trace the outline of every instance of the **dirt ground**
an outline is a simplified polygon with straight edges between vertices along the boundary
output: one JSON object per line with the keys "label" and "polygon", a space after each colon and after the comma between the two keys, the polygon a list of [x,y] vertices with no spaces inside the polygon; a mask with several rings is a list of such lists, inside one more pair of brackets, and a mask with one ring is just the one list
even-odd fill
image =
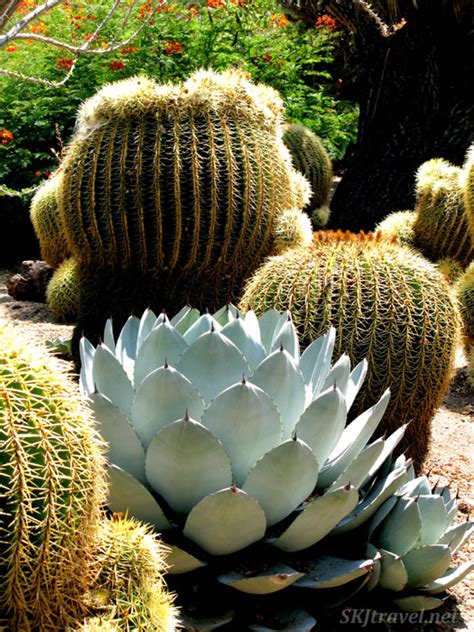
{"label": "dirt ground", "polygon": [[[473,447],[474,439],[474,392],[469,388],[464,371],[466,363],[461,349],[459,349],[456,365],[456,373],[450,389],[432,422],[432,440],[430,453],[426,463],[426,471],[434,485],[439,478],[442,484],[451,483],[451,489],[458,490],[460,499],[458,520],[464,521],[473,513],[474,505]],[[414,632],[425,631],[474,630],[474,584],[472,574],[470,580],[465,580],[452,591],[441,611],[436,611],[439,615],[434,622],[412,625],[398,623],[373,626],[364,626],[359,622],[354,624],[348,623],[350,617],[340,618],[341,627],[334,619],[330,627],[316,628],[329,630],[367,627],[367,629],[407,631]],[[47,339],[66,339],[71,337],[73,327],[53,323],[48,309],[44,304],[17,301],[8,296],[5,286],[6,279],[11,275],[11,271],[0,270],[0,318],[15,322],[31,340],[43,345]],[[462,563],[474,557],[474,544],[471,540],[458,555],[456,561]]]}

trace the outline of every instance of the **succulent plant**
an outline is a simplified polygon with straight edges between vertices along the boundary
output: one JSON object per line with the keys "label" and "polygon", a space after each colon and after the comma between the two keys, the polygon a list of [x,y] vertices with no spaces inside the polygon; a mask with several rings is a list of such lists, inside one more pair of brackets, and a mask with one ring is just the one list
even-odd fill
{"label": "succulent plant", "polygon": [[416,173],[416,205],[415,209],[417,216],[413,227],[415,234],[415,244],[425,256],[434,261],[447,257],[453,258],[459,261],[463,267],[467,266],[474,256],[474,248],[468,224],[468,219],[464,209],[465,203],[463,185],[465,178],[463,170],[440,159],[434,159],[422,164]]}
{"label": "succulent plant", "polygon": [[464,191],[464,204],[472,241],[474,242],[474,144],[472,144],[467,152],[464,167],[463,187]]}
{"label": "succulent plant", "polygon": [[454,284],[463,274],[464,270],[461,264],[456,260],[449,257],[445,257],[436,261],[436,266],[450,284]]}
{"label": "succulent plant", "polygon": [[59,267],[54,271],[53,275],[48,284],[46,292],[46,299],[48,306],[54,317],[57,321],[69,323],[73,322],[77,319],[79,299],[79,280],[78,263],[74,258],[70,257],[60,263]]}
{"label": "succulent plant", "polygon": [[459,303],[461,315],[463,323],[463,339],[466,352],[474,345],[474,260],[455,283],[454,290]]}
{"label": "succulent plant", "polygon": [[468,561],[456,568],[451,567],[453,557],[474,531],[474,523],[467,521],[453,524],[457,508],[457,499],[452,497],[448,486],[442,487],[435,485],[432,490],[426,475],[408,482],[393,496],[383,504],[370,522],[367,554],[376,557],[376,568],[372,580],[371,589],[377,586],[386,592],[397,606],[404,610],[417,611],[433,609],[444,603],[438,595],[462,580],[474,567],[474,561]]}
{"label": "succulent plant", "polygon": [[102,443],[87,417],[74,388],[62,374],[60,363],[34,347],[15,329],[0,322],[0,619],[8,619],[8,630],[21,632],[57,630],[82,618],[85,608],[85,594],[92,583],[97,569],[94,544],[99,522],[99,508],[104,499],[105,487],[103,468]]}
{"label": "succulent plant", "polygon": [[287,124],[284,129],[283,140],[290,152],[295,168],[303,174],[311,184],[312,194],[309,202],[304,209],[310,216],[315,229],[323,228],[328,222],[330,213],[329,204],[329,199],[333,175],[331,159],[320,139],[308,128],[303,125],[295,124]]}
{"label": "succulent plant", "polygon": [[416,215],[415,211],[407,210],[392,213],[389,215],[376,226],[375,232],[380,231],[385,237],[389,238],[396,237],[399,243],[406,246],[414,247],[415,235],[413,228],[416,219]]}
{"label": "succulent plant", "polygon": [[76,632],[91,632],[97,630],[120,632],[127,630],[148,630],[152,632],[174,632],[177,628],[177,612],[173,605],[173,598],[166,590],[163,574],[167,567],[165,561],[167,550],[157,539],[151,528],[136,521],[113,515],[113,519],[102,519],[98,537],[98,554],[101,565],[100,572],[90,591],[91,609],[96,611],[84,620]]}
{"label": "succulent plant", "polygon": [[353,409],[357,414],[378,400],[389,385],[393,393],[386,414],[379,427],[379,432],[392,431],[404,423],[411,422],[402,445],[409,448],[411,455],[420,466],[428,449],[431,419],[447,389],[452,373],[460,322],[457,306],[445,279],[434,265],[411,250],[385,240],[382,236],[345,234],[322,231],[316,234],[310,248],[292,250],[282,255],[269,258],[248,283],[240,304],[241,309],[253,309],[258,315],[272,307],[278,310],[290,309],[295,324],[305,345],[309,344],[332,324],[337,328],[336,353],[346,351],[354,364],[366,357],[369,365],[367,380],[362,387]]}
{"label": "succulent plant", "polygon": [[34,230],[39,242],[41,255],[42,259],[55,269],[69,254],[65,238],[61,230],[59,214],[58,213],[58,201],[57,197],[61,178],[61,172],[59,171],[42,184],[35,194],[32,200],[30,210],[30,216]]}
{"label": "succulent plant", "polygon": [[[387,406],[390,392],[346,427],[347,414],[364,379],[368,364],[363,360],[353,370],[346,354],[330,367],[335,339],[334,329],[309,345],[301,356],[297,334],[289,314],[269,310],[257,318],[251,310],[245,316],[230,305],[212,315],[186,307],[170,320],[163,313],[157,318],[150,309],[140,318],[130,317],[115,341],[110,320],[106,323],[102,343],[95,348],[85,337],[81,341],[82,366],[79,384],[94,413],[98,428],[109,445],[110,477],[109,508],[115,512],[123,512],[154,525],[173,550],[167,561],[176,575],[209,566],[221,584],[241,592],[262,595],[280,591],[291,585],[300,588],[346,587],[352,592],[368,582],[375,561],[307,553],[328,534],[343,536],[368,521],[378,508],[413,476],[413,468],[403,455],[393,462],[390,455],[404,434],[404,426],[388,437],[368,443]],[[235,563],[234,554],[255,560],[255,546],[267,554],[265,565],[250,563],[244,570]]]}

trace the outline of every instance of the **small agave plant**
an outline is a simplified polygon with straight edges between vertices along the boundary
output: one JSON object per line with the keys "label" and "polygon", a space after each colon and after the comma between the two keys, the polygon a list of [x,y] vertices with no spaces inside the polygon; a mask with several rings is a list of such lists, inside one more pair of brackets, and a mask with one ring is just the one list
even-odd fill
{"label": "small agave plant", "polygon": [[[342,536],[369,522],[401,488],[415,478],[411,462],[402,455],[395,460],[390,456],[403,435],[404,426],[385,439],[368,443],[386,408],[390,393],[346,426],[347,414],[366,375],[367,363],[363,361],[351,370],[350,359],[344,355],[331,367],[335,336],[334,328],[314,342],[301,355],[297,336],[290,314],[269,310],[258,318],[251,310],[244,315],[230,305],[211,315],[186,307],[171,319],[146,310],[141,319],[131,316],[115,341],[110,320],[106,325],[102,344],[95,348],[84,337],[81,342],[81,388],[94,412],[99,429],[109,445],[110,477],[109,509],[152,523],[172,549],[168,560],[173,574],[182,574],[210,565],[220,583],[241,592],[260,595],[277,592],[289,587],[332,591],[346,587],[351,595],[382,573],[383,558],[374,547],[371,554],[349,559],[313,552],[327,535]],[[260,564],[242,566],[242,559],[260,560]]]}

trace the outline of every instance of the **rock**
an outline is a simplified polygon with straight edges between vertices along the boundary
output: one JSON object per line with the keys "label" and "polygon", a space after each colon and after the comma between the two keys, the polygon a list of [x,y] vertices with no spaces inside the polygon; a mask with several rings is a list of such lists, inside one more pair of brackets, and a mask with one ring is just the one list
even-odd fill
{"label": "rock", "polygon": [[6,283],[8,294],[17,300],[40,302],[45,302],[45,294],[48,283],[54,270],[46,262],[38,260],[28,260],[22,262],[21,271],[8,279]]}

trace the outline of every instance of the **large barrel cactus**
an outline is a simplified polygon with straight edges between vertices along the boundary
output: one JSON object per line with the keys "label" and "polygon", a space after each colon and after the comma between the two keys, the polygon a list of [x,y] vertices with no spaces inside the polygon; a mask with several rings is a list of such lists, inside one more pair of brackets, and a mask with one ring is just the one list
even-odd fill
{"label": "large barrel cactus", "polygon": [[470,230],[471,238],[474,244],[474,143],[467,152],[464,168],[464,178],[463,182],[464,190],[464,200],[465,210],[468,220]]}
{"label": "large barrel cactus", "polygon": [[469,229],[467,215],[464,210],[464,197],[463,184],[465,177],[462,169],[454,166],[441,159],[433,159],[423,164],[418,170],[416,177],[416,209],[417,217],[414,224],[415,244],[422,252],[426,256],[433,261],[447,257],[456,259],[464,266],[468,265],[474,256],[474,248]]}
{"label": "large barrel cactus", "polygon": [[312,246],[305,249],[297,249],[268,260],[248,283],[240,307],[261,313],[271,307],[281,310],[288,308],[292,311],[294,321],[305,343],[309,343],[333,324],[337,331],[337,353],[347,352],[354,363],[366,357],[369,364],[368,378],[355,404],[355,410],[359,412],[376,401],[389,386],[393,396],[379,430],[390,430],[411,421],[405,437],[405,446],[410,446],[410,453],[420,465],[428,449],[431,419],[447,388],[451,374],[459,327],[459,314],[443,275],[429,262],[412,251],[374,236],[328,232],[316,233]]}
{"label": "large barrel cactus", "polygon": [[[117,327],[131,311],[140,313],[147,306],[174,311],[187,302],[202,308],[212,307],[238,298],[245,280],[268,254],[282,250],[281,221],[284,214],[303,207],[308,198],[308,182],[292,167],[290,155],[282,140],[282,101],[273,89],[251,83],[243,73],[232,71],[218,74],[200,70],[181,85],[160,85],[142,76],[106,86],[84,104],[79,113],[76,132],[66,154],[58,197],[60,217],[69,248],[79,265],[80,289],[79,328],[91,335],[104,325],[106,316],[113,315]],[[294,235],[301,244],[301,230]],[[312,239],[309,230],[302,239]]]}
{"label": "large barrel cactus", "polygon": [[459,303],[463,324],[463,336],[465,348],[467,353],[471,346],[474,347],[474,260],[458,279],[454,287],[455,292]]}
{"label": "large barrel cactus", "polygon": [[94,579],[98,561],[95,551],[100,506],[105,488],[102,467],[102,453],[101,444],[79,403],[74,388],[60,373],[60,367],[52,358],[32,348],[28,341],[22,341],[19,332],[0,323],[0,619],[8,619],[8,630],[20,632],[58,630],[82,617],[85,605],[85,594]]}
{"label": "large barrel cactus", "polygon": [[283,139],[290,152],[295,168],[307,177],[311,185],[312,193],[310,200],[304,210],[311,216],[314,228],[323,228],[327,223],[330,215],[329,200],[333,174],[331,159],[320,139],[308,128],[302,125],[294,124],[285,125]]}

